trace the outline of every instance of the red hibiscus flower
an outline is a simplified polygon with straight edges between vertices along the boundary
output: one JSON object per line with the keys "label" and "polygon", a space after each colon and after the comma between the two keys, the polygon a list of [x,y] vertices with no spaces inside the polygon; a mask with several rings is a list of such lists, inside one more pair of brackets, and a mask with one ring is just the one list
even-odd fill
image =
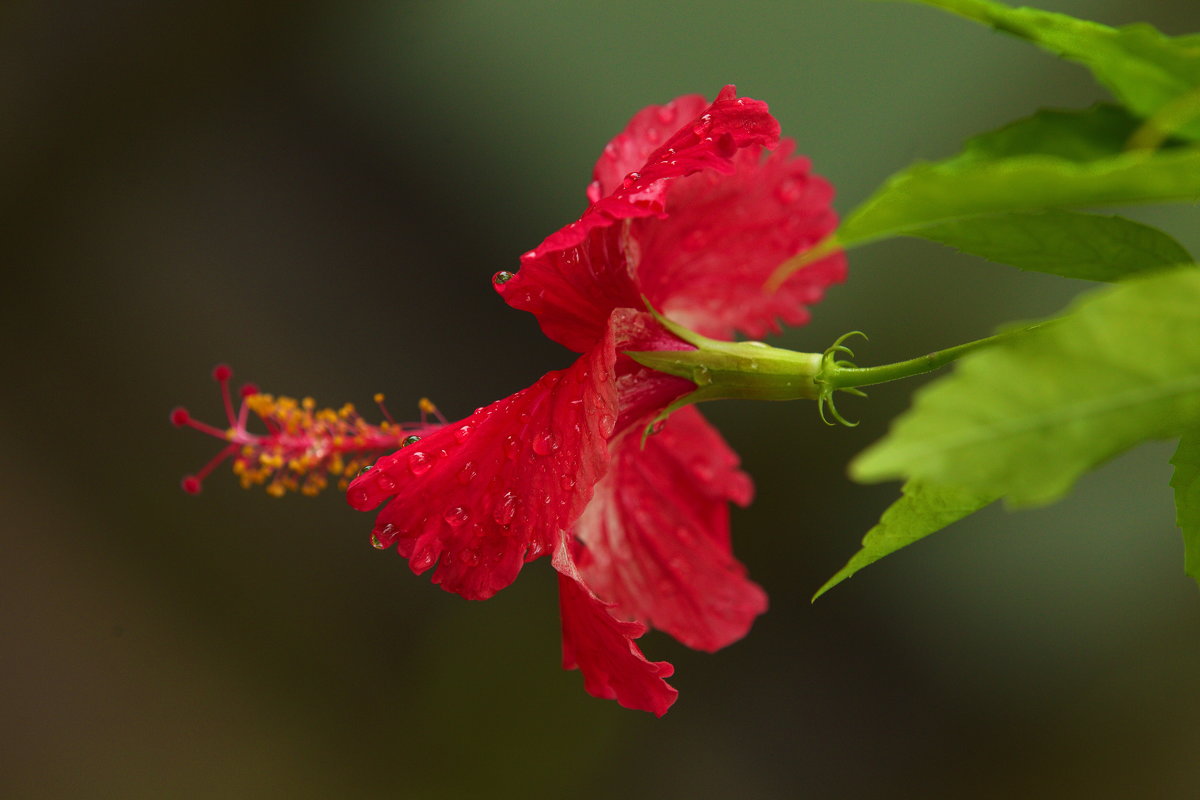
{"label": "red hibiscus flower", "polygon": [[666,682],[671,664],[647,661],[634,641],[651,625],[698,649],[716,650],[742,637],[766,605],[766,596],[731,553],[728,502],[748,504],[753,490],[734,453],[693,407],[678,410],[650,437],[642,434],[671,404],[697,389],[698,383],[647,368],[626,353],[694,351],[694,341],[645,311],[647,303],[670,320],[708,338],[731,339],[737,330],[753,337],[808,320],[805,305],[819,300],[825,286],[844,279],[844,259],[836,253],[795,273],[773,294],[761,288],[776,266],[826,237],[836,226],[829,183],[810,174],[806,159],[792,157],[792,142],[779,140],[779,125],[762,102],[738,97],[730,85],[710,104],[695,95],[644,110],[608,145],[596,166],[584,214],[522,257],[519,271],[497,273],[495,287],[511,306],[534,313],[547,336],[582,355],[571,365],[457,423],[425,426],[419,439],[380,459],[348,486],[348,502],[364,512],[384,503],[371,536],[378,547],[396,547],[418,575],[432,568],[434,582],[469,599],[485,599],[512,582],[524,564],[547,554],[559,575],[564,667],[581,669],[587,692],[662,716],[678,695]]}

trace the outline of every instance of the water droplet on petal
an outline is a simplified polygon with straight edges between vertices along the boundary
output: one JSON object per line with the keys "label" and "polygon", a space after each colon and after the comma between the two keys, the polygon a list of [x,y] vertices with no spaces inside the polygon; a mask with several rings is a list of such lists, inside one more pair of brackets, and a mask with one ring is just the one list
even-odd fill
{"label": "water droplet on petal", "polygon": [[379,490],[390,493],[396,489],[397,485],[394,479],[393,479],[385,472],[382,470],[375,474],[378,476],[375,482]]}
{"label": "water droplet on petal", "polygon": [[410,564],[413,570],[417,572],[422,572],[430,567],[435,562],[435,554],[427,547],[424,547],[413,553],[410,559]]}
{"label": "water droplet on petal", "polygon": [[474,427],[469,424],[465,424],[454,430],[454,436],[457,442],[461,444],[463,442],[473,433]]}
{"label": "water droplet on petal", "polygon": [[421,437],[416,435],[411,435],[404,439],[401,443],[401,447],[406,447],[416,443],[416,442],[420,441]]}
{"label": "water droplet on petal", "polygon": [[352,492],[349,499],[352,506],[358,508],[365,508],[369,506],[370,498],[370,494],[364,489],[360,488]]}
{"label": "water droplet on petal", "polygon": [[391,523],[387,523],[382,529],[373,530],[371,534],[371,544],[376,549],[385,549],[392,544],[396,536],[395,526]]}
{"label": "water droplet on petal", "polygon": [[450,509],[445,513],[444,518],[447,523],[453,527],[460,527],[468,521],[470,517],[469,512],[461,506],[457,506]]}
{"label": "water droplet on petal", "polygon": [[606,412],[601,414],[599,418],[599,427],[601,434],[607,438],[611,436],[615,428],[616,418],[611,414]]}
{"label": "water droplet on petal", "polygon": [[695,136],[702,137],[706,135],[711,129],[713,122],[711,114],[707,113],[701,116],[692,129]]}
{"label": "water droplet on petal", "polygon": [[623,188],[627,190],[631,189],[639,181],[641,177],[640,173],[636,172],[630,172],[624,177],[622,184]]}
{"label": "water droplet on petal", "polygon": [[511,522],[515,515],[518,502],[518,497],[514,492],[508,491],[502,497],[493,511],[493,517],[498,525],[507,525]]}
{"label": "water droplet on petal", "polygon": [[477,475],[477,473],[472,462],[467,462],[457,476],[458,483],[461,485],[466,485],[472,481]]}
{"label": "water droplet on petal", "polygon": [[515,277],[515,274],[509,271],[498,271],[493,276],[492,280],[495,285],[500,286],[508,282]]}
{"label": "water droplet on petal", "polygon": [[576,481],[572,476],[564,475],[560,480],[560,486],[563,491],[570,491],[576,486]]}
{"label": "water droplet on petal", "polygon": [[517,456],[520,448],[520,444],[516,437],[511,435],[506,438],[504,445],[505,456],[510,459],[515,459]]}
{"label": "water droplet on petal", "polygon": [[534,437],[532,446],[535,453],[542,456],[549,455],[559,449],[559,444],[554,433],[550,431],[545,431]]}
{"label": "water droplet on petal", "polygon": [[433,457],[423,451],[419,451],[413,453],[409,458],[408,466],[410,471],[414,476],[418,477],[427,473],[433,467]]}

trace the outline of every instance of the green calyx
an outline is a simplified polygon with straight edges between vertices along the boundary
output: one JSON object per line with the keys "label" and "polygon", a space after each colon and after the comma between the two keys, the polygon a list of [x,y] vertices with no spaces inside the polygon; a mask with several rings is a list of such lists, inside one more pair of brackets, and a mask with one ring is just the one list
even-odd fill
{"label": "green calyx", "polygon": [[888,382],[934,371],[971,352],[1050,324],[1041,323],[937,351],[909,360],[872,367],[861,368],[838,356],[844,354],[854,359],[854,352],[843,343],[852,336],[866,337],[861,331],[853,331],[840,337],[822,353],[805,353],[776,348],[757,341],[733,342],[710,339],[681,326],[662,316],[647,303],[648,310],[665,329],[697,349],[678,351],[629,351],[624,354],[650,369],[690,380],[696,388],[669,405],[647,426],[646,435],[657,429],[659,423],[680,407],[700,402],[723,399],[777,400],[816,399],[821,420],[832,426],[836,422],[852,428],[859,423],[847,421],[838,411],[833,400],[834,393],[840,391],[863,397],[867,396],[858,387]]}
{"label": "green calyx", "polygon": [[696,389],[678,399],[657,416],[647,428],[648,433],[678,408],[705,401],[724,399],[745,399],[778,401],[820,398],[821,390],[815,379],[821,368],[822,355],[817,353],[801,353],[773,347],[761,342],[732,342],[710,339],[681,326],[664,317],[647,304],[649,311],[663,327],[682,340],[694,346],[695,350],[669,351],[632,351],[624,353],[640,364],[654,370],[684,378],[695,384]]}

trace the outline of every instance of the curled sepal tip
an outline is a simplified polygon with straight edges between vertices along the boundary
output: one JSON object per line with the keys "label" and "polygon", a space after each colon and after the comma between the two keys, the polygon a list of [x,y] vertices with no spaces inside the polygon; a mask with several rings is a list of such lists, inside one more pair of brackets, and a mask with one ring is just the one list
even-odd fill
{"label": "curled sepal tip", "polygon": [[834,377],[838,370],[856,368],[852,362],[837,358],[838,354],[844,354],[854,359],[855,353],[843,343],[853,336],[861,336],[865,340],[869,339],[864,332],[855,330],[844,334],[825,350],[822,356],[820,370],[813,380],[819,388],[819,394],[817,400],[819,415],[824,423],[831,426],[835,424],[829,417],[846,427],[856,427],[860,422],[846,420],[836,408],[833,396],[836,391],[842,391],[862,397],[867,397],[866,393],[857,388],[837,386]]}

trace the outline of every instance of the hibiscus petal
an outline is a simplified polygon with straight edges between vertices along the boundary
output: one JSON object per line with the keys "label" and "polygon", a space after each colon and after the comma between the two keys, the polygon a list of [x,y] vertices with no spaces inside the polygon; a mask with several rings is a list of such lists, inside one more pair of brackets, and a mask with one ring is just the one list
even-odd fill
{"label": "hibiscus petal", "polygon": [[421,440],[377,461],[373,468],[352,482],[346,494],[352,507],[366,511],[391,498],[377,518],[371,540],[382,549],[394,544],[418,575],[438,563],[432,581],[469,599],[486,599],[513,581],[524,563],[552,552],[591,498],[594,485],[607,468],[607,438],[612,435],[618,411],[614,375],[615,352],[611,333],[568,369],[548,373],[534,385],[425,436]]}
{"label": "hibiscus petal", "polygon": [[625,128],[606,145],[594,168],[594,181],[588,188],[588,201],[594,203],[620,189],[626,175],[638,170],[646,164],[650,155],[664,145],[665,140],[675,135],[683,124],[694,124],[709,104],[702,95],[684,95],[664,105],[652,105],[635,114]]}
{"label": "hibiscus petal", "polygon": [[673,674],[673,666],[668,662],[649,662],[633,641],[645,633],[645,626],[635,622],[621,622],[608,613],[608,605],[597,598],[582,580],[564,542],[556,552],[553,561],[558,577],[563,638],[563,669],[579,668],[583,676],[585,689],[592,696],[615,700],[625,708],[648,711],[661,717],[676,700],[678,692],[663,680]]}
{"label": "hibiscus petal", "polygon": [[[650,152],[642,166],[616,182],[614,168],[622,168],[628,156],[648,147],[642,140],[650,129],[639,116],[622,137],[609,166],[597,165],[597,186],[588,193],[595,199],[580,218],[547,238],[539,247],[522,255],[520,272],[497,279],[496,288],[511,306],[534,313],[547,336],[580,353],[601,337],[612,308],[641,308],[639,284],[634,272],[640,259],[637,239],[629,235],[630,221],[664,216],[664,201],[674,181],[700,171],[727,174],[734,172],[734,157],[745,147],[756,160],[762,148],[777,145],[780,127],[762,102],[736,96],[733,86],[726,86],[714,101],[693,118],[684,118],[684,110],[693,110],[695,102],[686,98],[677,101],[680,126],[656,149]],[[647,224],[656,224],[658,220],[646,219]]]}
{"label": "hibiscus petal", "polygon": [[762,288],[769,275],[785,260],[813,246],[836,228],[838,220],[830,205],[834,191],[826,180],[811,174],[808,159],[792,157],[794,143],[788,140],[764,162],[753,150],[742,150],[735,160],[737,168],[731,175],[707,171],[671,182],[666,198],[666,220],[634,220],[626,236],[637,242],[640,259],[636,268],[636,281],[654,306],[676,322],[712,338],[731,339],[736,328],[754,338],[780,330],[778,319],[792,326],[809,321],[806,307],[820,300],[826,286],[845,280],[845,256],[839,252],[795,272],[777,292],[769,293]]}
{"label": "hibiscus petal", "polygon": [[594,498],[576,525],[576,534],[586,545],[577,562],[585,580],[597,595],[613,602],[618,616],[644,621],[694,648],[714,651],[744,636],[756,616],[767,609],[764,590],[746,578],[744,566],[731,555],[728,501],[746,505],[752,497],[750,478],[738,469],[738,457],[694,408],[688,407],[673,413],[661,431],[647,439],[643,450],[640,429],[635,428],[612,444],[611,468],[595,489]]}

